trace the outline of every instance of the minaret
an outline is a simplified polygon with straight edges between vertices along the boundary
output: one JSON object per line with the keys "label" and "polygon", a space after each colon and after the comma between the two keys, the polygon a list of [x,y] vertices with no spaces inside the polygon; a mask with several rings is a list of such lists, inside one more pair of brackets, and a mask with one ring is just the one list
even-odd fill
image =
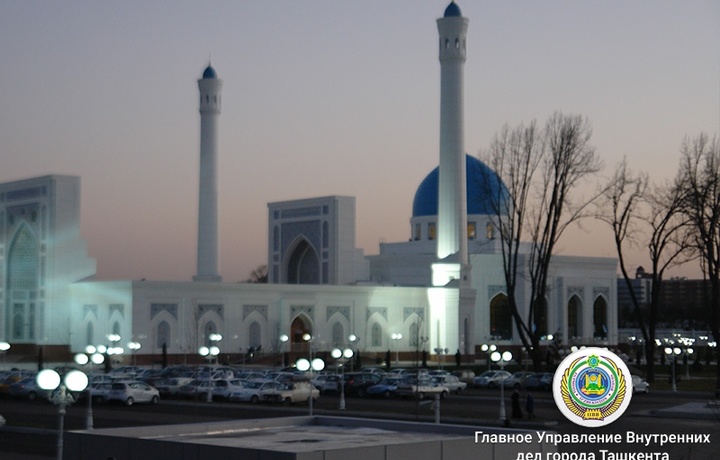
{"label": "minaret", "polygon": [[217,153],[218,123],[221,107],[221,98],[222,80],[218,79],[213,67],[209,64],[198,83],[200,94],[200,104],[199,109],[201,116],[200,147],[199,207],[198,216],[197,275],[193,277],[193,281],[213,281],[218,282],[222,279],[218,272],[218,208],[217,185]]}
{"label": "minaret", "polygon": [[467,222],[466,165],[464,143],[463,89],[464,85],[463,76],[466,57],[466,37],[469,19],[463,17],[460,9],[454,1],[446,8],[443,18],[437,20],[439,36],[439,59],[441,67],[440,136],[439,187],[437,235],[437,256],[441,260],[458,253],[458,258],[454,261],[464,267],[468,264],[467,245]]}

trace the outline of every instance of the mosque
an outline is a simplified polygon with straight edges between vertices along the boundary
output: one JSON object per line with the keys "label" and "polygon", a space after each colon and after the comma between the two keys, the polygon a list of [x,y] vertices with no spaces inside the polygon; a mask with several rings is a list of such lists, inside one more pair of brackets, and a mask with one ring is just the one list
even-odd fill
{"label": "mosque", "polygon": [[[486,165],[464,152],[463,80],[468,22],[454,0],[437,21],[441,80],[439,165],[421,181],[413,201],[408,242],[381,243],[378,255],[366,256],[355,244],[355,197],[337,195],[268,203],[268,284],[224,283],[218,269],[217,145],[222,83],[215,69],[208,65],[199,81],[200,149],[197,272],[191,281],[120,280],[95,282],[96,261],[88,256],[86,244],[80,234],[80,177],[53,175],[0,184],[0,339],[11,343],[15,350],[62,350],[67,354],[81,351],[89,344],[107,344],[109,336],[121,346],[130,341],[141,344],[134,357],[142,362],[154,362],[164,349],[173,360],[193,355],[219,333],[223,339],[217,344],[224,360],[234,361],[249,349],[272,353],[308,350],[307,336],[312,337],[312,350],[324,351],[340,345],[384,356],[388,350],[410,359],[419,350],[475,357],[484,342],[511,347],[520,345],[507,304],[500,247],[486,195],[487,190],[506,191],[501,181]],[[558,255],[553,258],[546,312],[534,325],[544,333],[559,333],[567,343],[617,345],[616,259]],[[529,294],[529,282],[521,276],[517,294],[521,306]]]}

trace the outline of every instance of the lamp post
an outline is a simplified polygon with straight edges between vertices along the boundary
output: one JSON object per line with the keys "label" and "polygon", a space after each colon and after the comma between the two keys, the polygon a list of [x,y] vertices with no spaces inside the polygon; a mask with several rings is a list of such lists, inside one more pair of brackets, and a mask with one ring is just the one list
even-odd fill
{"label": "lamp post", "polygon": [[391,339],[396,343],[395,348],[396,358],[395,360],[396,364],[399,363],[399,347],[397,344],[403,337],[404,336],[400,333],[392,333],[391,335]]}
{"label": "lamp post", "polygon": [[[84,353],[77,353],[74,357],[74,361],[80,366],[96,364],[102,364],[105,358],[104,358],[103,354],[97,352],[97,348],[92,345],[87,345]],[[86,429],[90,430],[94,429],[94,422],[92,404],[92,383],[89,378],[87,389],[88,394],[87,397],[86,425]]]}
{"label": "lamp post", "polygon": [[58,426],[57,449],[57,459],[62,460],[63,447],[64,418],[67,406],[73,403],[73,396],[66,391],[82,392],[88,385],[88,378],[86,374],[78,370],[72,370],[66,374],[63,378],[54,370],[50,369],[46,369],[39,372],[36,377],[37,384],[42,390],[52,391],[51,402],[58,405]]}
{"label": "lamp post", "polygon": [[132,360],[131,358],[132,364],[134,367],[136,364],[136,357],[135,352],[139,350],[141,348],[141,344],[136,341],[132,341],[127,343],[127,345],[131,352]]}
{"label": "lamp post", "polygon": [[681,354],[682,350],[677,347],[672,348],[667,346],[664,351],[667,356],[672,359],[671,366],[671,382],[673,392],[677,392],[676,377],[676,373],[675,369],[677,356]]}
{"label": "lamp post", "polygon": [[308,384],[310,393],[308,398],[309,414],[311,417],[313,414],[313,390],[312,377],[314,372],[318,372],[324,370],[325,364],[323,360],[319,358],[313,358],[313,353],[312,342],[314,341],[314,337],[308,333],[304,333],[302,337],[304,341],[308,342],[309,347],[309,359],[301,358],[297,360],[296,365],[297,370],[304,372],[309,372]]}
{"label": "lamp post", "polygon": [[439,369],[442,370],[443,368],[443,355],[448,353],[449,352],[448,348],[441,348],[439,347],[434,349],[435,353],[438,355],[438,359]]}
{"label": "lamp post", "polygon": [[346,361],[351,359],[353,356],[353,350],[349,348],[343,350],[336,348],[331,351],[331,355],[337,362],[341,370],[340,381],[340,397],[339,410],[345,410],[346,406],[345,400],[344,383],[344,366],[340,359],[344,359]]}
{"label": "lamp post", "polygon": [[[210,346],[202,346],[198,348],[198,354],[204,358],[208,359],[211,363],[216,360],[218,355],[220,351],[219,347],[212,345]],[[211,379],[207,379],[209,383],[208,390],[206,393],[206,402],[212,402],[212,390],[213,388]]]}
{"label": "lamp post", "polygon": [[481,349],[486,355],[487,362],[488,366],[488,370],[491,370],[491,354],[497,350],[497,346],[494,344],[482,344]]}
{"label": "lamp post", "polygon": [[[498,351],[494,351],[491,355],[492,361],[497,363],[502,371],[504,370],[505,364],[512,360],[512,354],[509,350],[501,353]],[[504,382],[500,381],[500,408],[499,419],[503,424],[507,424],[507,419],[506,415],[504,395]]]}
{"label": "lamp post", "polygon": [[0,341],[0,353],[2,353],[3,357],[3,363],[5,366],[6,362],[6,353],[11,347],[11,346],[8,342],[4,341]]}
{"label": "lamp post", "polygon": [[360,339],[354,334],[350,334],[348,338],[348,339],[350,343],[350,348],[356,348],[357,351],[354,351],[354,354],[358,354],[358,356],[354,358],[356,359],[351,360],[351,372],[354,371],[354,367],[355,361],[359,360],[360,356],[359,355],[360,352],[359,347],[359,343]]}
{"label": "lamp post", "polygon": [[287,334],[283,334],[279,337],[280,345],[280,351],[282,355],[282,362],[283,368],[287,366],[286,362],[285,349],[286,345],[289,340],[289,336]]}

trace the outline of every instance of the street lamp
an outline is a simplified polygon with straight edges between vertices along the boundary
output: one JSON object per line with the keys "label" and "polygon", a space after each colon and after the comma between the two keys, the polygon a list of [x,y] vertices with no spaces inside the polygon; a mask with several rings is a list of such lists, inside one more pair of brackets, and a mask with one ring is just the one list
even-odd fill
{"label": "street lamp", "polygon": [[664,351],[667,356],[672,359],[671,367],[672,371],[672,376],[671,374],[672,382],[672,391],[677,392],[676,378],[676,374],[675,369],[677,356],[681,354],[682,350],[677,347],[672,348],[667,346]]}
{"label": "street lamp", "polygon": [[336,348],[331,351],[331,355],[337,362],[341,370],[340,381],[340,397],[339,410],[345,410],[346,406],[345,402],[344,381],[344,365],[339,361],[344,358],[345,361],[350,360],[353,356],[353,350],[349,348],[343,350]]}
{"label": "street lamp", "polygon": [[[499,365],[500,369],[504,371],[505,364],[512,360],[513,355],[510,351],[506,351],[501,353],[498,351],[494,351],[491,355],[491,360]],[[500,380],[500,409],[499,418],[502,423],[506,425],[507,421],[505,408],[504,391],[504,382]]]}
{"label": "street lamp", "polygon": [[289,340],[289,336],[285,334],[282,334],[279,338],[281,346],[281,350],[280,351],[282,355],[282,360],[283,368],[287,366],[286,361],[285,350],[286,344]]}
{"label": "street lamp", "polygon": [[395,360],[396,364],[399,363],[399,347],[396,343],[404,337],[401,333],[393,333],[391,334],[391,338],[395,343],[396,341],[395,350],[396,354],[396,358]]}
{"label": "street lamp", "polygon": [[3,357],[3,364],[6,364],[6,353],[11,347],[11,346],[8,342],[4,341],[0,341],[0,352],[2,353]]}
{"label": "street lamp", "polygon": [[435,352],[438,356],[439,369],[442,370],[443,366],[443,355],[448,353],[450,349],[446,348],[441,348],[439,347],[434,349]]}
{"label": "street lamp", "polygon": [[354,346],[355,347],[357,351],[353,353],[359,354],[358,355],[355,359],[351,361],[351,373],[354,369],[354,365],[356,360],[360,365],[360,356],[359,343],[360,339],[354,334],[350,334],[348,338],[348,339],[350,343],[351,350]]}
{"label": "street lamp", "polygon": [[141,344],[138,342],[134,341],[130,341],[127,345],[129,347],[127,348],[131,350],[132,362],[132,366],[136,365],[136,359],[135,352],[141,348]]}
{"label": "street lamp", "polygon": [[491,370],[491,354],[497,350],[497,346],[494,344],[483,344],[481,347],[481,351],[483,351],[488,356],[486,357],[488,366],[488,370]]}
{"label": "street lamp", "polygon": [[57,459],[62,460],[63,448],[64,416],[66,412],[66,406],[70,405],[74,400],[72,395],[66,391],[81,392],[88,386],[88,378],[86,374],[78,370],[72,370],[66,374],[63,379],[55,370],[50,369],[46,369],[39,372],[36,377],[36,381],[39,387],[44,390],[52,391],[50,401],[59,406],[58,415]]}
{"label": "street lamp", "polygon": [[302,337],[304,341],[308,342],[309,347],[309,359],[301,358],[296,361],[296,369],[302,372],[309,372],[308,382],[310,394],[308,399],[309,415],[313,416],[313,390],[312,377],[314,372],[318,372],[324,370],[325,364],[323,360],[319,358],[313,358],[313,354],[312,343],[315,338],[308,333],[304,333]]}
{"label": "street lamp", "polygon": [[[78,353],[74,356],[74,360],[78,365],[82,366],[90,364],[102,364],[105,358],[104,358],[103,354],[97,352],[97,348],[92,345],[87,345],[84,353]],[[86,426],[86,430],[91,430],[94,428],[94,424],[92,404],[92,383],[90,380],[87,387],[88,393],[87,399]]]}

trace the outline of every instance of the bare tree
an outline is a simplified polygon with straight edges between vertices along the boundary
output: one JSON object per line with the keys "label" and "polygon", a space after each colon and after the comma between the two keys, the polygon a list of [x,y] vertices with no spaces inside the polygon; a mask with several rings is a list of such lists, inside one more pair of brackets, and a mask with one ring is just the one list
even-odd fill
{"label": "bare tree", "polygon": [[[540,337],[547,332],[543,324],[547,307],[548,281],[550,264],[555,246],[566,229],[588,214],[587,210],[592,198],[575,200],[570,197],[585,178],[599,171],[602,167],[589,143],[592,131],[589,121],[579,116],[555,113],[548,120],[543,131],[539,132],[534,121],[527,127],[521,125],[514,129],[505,127],[495,138],[484,158],[506,186],[491,197],[495,221],[501,239],[504,273],[509,305],[519,335],[524,347],[529,351],[536,369],[540,369],[542,357],[539,345]],[[516,291],[520,275],[530,278],[530,296],[527,308],[520,308],[517,302]],[[529,243],[522,243],[527,233]],[[487,177],[486,184],[494,183]]]}
{"label": "bare tree", "polygon": [[268,283],[268,265],[260,265],[251,272],[250,277],[245,281],[248,283]]}
{"label": "bare tree", "polygon": [[[686,138],[681,147],[681,158],[677,181],[684,194],[684,204],[683,209],[689,219],[695,248],[699,256],[701,267],[710,284],[710,297],[709,302],[711,330],[715,341],[720,341],[719,317],[720,313],[720,148],[717,139],[710,140],[706,134],[701,134],[691,140]],[[717,366],[716,395],[720,389],[720,366]],[[720,359],[720,349],[716,350]]]}
{"label": "bare tree", "polygon": [[[687,220],[681,212],[682,195],[680,189],[674,184],[657,187],[651,190],[647,174],[641,173],[635,176],[629,169],[625,158],[616,168],[615,172],[597,203],[597,218],[607,223],[612,229],[621,272],[629,292],[637,322],[643,338],[647,366],[646,370],[648,382],[654,381],[655,331],[658,311],[660,307],[660,291],[664,275],[668,269],[686,262],[690,256],[687,228]],[[635,246],[647,247],[651,266],[651,285],[649,301],[642,303],[636,290],[640,287],[634,284],[628,272],[626,254],[629,248]],[[647,313],[643,307],[647,305]]]}

